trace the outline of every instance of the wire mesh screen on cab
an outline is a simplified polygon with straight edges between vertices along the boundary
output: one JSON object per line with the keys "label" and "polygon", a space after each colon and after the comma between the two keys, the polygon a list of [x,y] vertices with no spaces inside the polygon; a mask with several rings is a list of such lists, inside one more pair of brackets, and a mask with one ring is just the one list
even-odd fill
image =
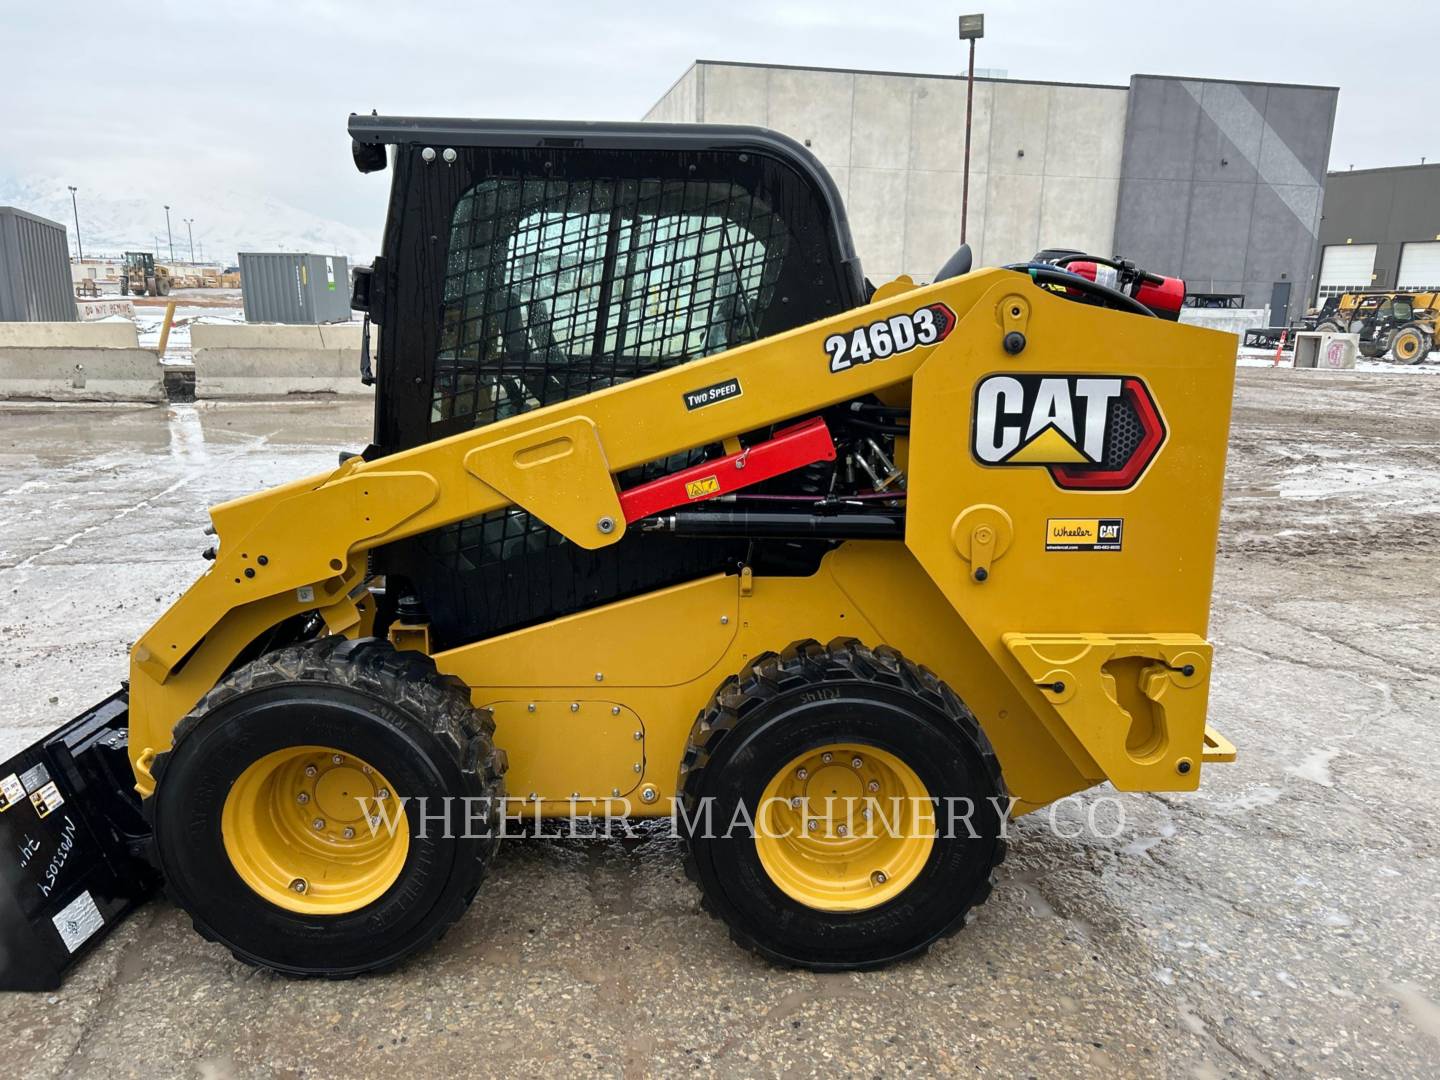
{"label": "wire mesh screen on cab", "polygon": [[470,417],[476,426],[755,340],[789,241],[784,222],[755,196],[728,183],[618,179],[563,181],[491,179],[474,186],[460,199],[453,217],[444,293],[444,321],[433,383],[432,422]]}

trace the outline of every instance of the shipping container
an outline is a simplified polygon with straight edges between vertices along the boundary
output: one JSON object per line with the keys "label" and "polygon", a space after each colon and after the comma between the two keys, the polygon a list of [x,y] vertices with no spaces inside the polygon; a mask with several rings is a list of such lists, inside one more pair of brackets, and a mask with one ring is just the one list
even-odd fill
{"label": "shipping container", "polygon": [[260,323],[310,324],[344,322],[351,319],[348,261],[342,256],[289,253],[240,253],[241,288],[246,321]]}
{"label": "shipping container", "polygon": [[0,206],[0,321],[18,321],[65,322],[78,320],[70,268],[67,231],[63,225],[12,207]]}

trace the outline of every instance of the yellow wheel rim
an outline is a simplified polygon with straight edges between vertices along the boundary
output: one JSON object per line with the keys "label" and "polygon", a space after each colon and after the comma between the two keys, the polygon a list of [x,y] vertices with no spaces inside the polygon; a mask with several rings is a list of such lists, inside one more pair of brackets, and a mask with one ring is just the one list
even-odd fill
{"label": "yellow wheel rim", "polygon": [[319,746],[300,746],[273,752],[252,763],[233,784],[222,810],[222,837],[228,857],[242,880],[261,897],[284,909],[305,914],[336,915],[360,909],[383,895],[399,876],[409,849],[408,818],[393,788],[375,768],[350,754]]}
{"label": "yellow wheel rim", "polygon": [[913,769],[893,754],[868,745],[838,743],[819,747],[793,759],[766,785],[755,821],[757,854],[769,878],[785,895],[811,908],[829,911],[860,911],[883,904],[903,892],[922,871],[934,846],[935,816],[929,793]]}
{"label": "yellow wheel rim", "polygon": [[1403,360],[1413,359],[1419,351],[1419,340],[1413,335],[1405,335],[1397,342],[1395,350],[1398,357]]}

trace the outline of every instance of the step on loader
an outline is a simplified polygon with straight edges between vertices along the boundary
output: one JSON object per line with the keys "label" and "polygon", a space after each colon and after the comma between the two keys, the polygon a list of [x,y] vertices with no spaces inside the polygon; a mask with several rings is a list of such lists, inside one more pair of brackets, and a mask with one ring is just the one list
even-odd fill
{"label": "step on loader", "polygon": [[1006,820],[1104,782],[1122,791],[1188,791],[1235,750],[1205,723],[1213,650],[1206,639],[1234,367],[1232,338],[1172,321],[1184,286],[1122,260],[1079,257],[976,270],[962,246],[929,284],[866,282],[834,182],[804,147],[762,128],[370,117],[349,120],[358,169],[393,173],[382,254],[354,282],[354,306],[366,316],[363,378],[376,384],[373,442],[329,471],[213,507],[206,529],[216,535],[199,578],[134,645],[126,688],[0,769],[5,986],[44,987],[160,882],[201,933],[247,963],[289,974],[341,977],[386,969],[437,940],[474,899],[504,833],[593,814],[671,820],[684,838],[686,870],[735,941],[775,961],[822,971],[874,968],[923,951],[986,899],[1006,847]]}

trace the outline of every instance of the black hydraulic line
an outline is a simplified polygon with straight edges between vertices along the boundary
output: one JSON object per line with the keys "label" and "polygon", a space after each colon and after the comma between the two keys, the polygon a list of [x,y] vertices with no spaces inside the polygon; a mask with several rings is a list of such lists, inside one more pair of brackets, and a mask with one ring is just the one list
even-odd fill
{"label": "black hydraulic line", "polygon": [[1004,269],[1028,274],[1035,283],[1046,283],[1060,285],[1087,293],[1111,307],[1150,317],[1158,317],[1149,307],[1126,294],[1051,264],[1035,263],[1008,264]]}
{"label": "black hydraulic line", "polygon": [[869,420],[852,414],[844,416],[839,422],[847,423],[868,431],[891,435],[908,435],[911,427],[907,424],[895,424]]}
{"label": "black hydraulic line", "polygon": [[858,540],[863,539],[904,539],[904,512],[851,512],[828,514],[801,512],[731,510],[716,511],[679,510],[641,520],[637,526],[645,532],[666,532],[681,536],[745,538]]}

